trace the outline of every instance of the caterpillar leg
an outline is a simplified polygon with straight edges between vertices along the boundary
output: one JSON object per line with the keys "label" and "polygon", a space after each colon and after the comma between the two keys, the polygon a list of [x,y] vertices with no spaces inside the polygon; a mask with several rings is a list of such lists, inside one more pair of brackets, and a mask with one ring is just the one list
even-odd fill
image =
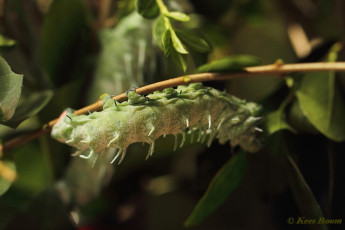
{"label": "caterpillar leg", "polygon": [[115,150],[114,155],[115,155],[111,162],[109,163],[113,164],[117,158],[118,158],[121,153],[121,150]]}
{"label": "caterpillar leg", "polygon": [[94,152],[91,148],[89,155],[85,156],[86,155],[79,155],[79,157],[85,159],[89,159],[94,153]]}

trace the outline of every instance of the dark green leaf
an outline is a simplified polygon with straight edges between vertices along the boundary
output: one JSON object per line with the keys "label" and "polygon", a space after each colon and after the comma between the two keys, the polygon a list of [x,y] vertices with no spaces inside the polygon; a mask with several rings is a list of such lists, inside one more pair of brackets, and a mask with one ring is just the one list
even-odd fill
{"label": "dark green leaf", "polygon": [[171,27],[170,32],[172,41],[174,49],[179,53],[182,54],[188,54],[188,52],[185,48],[181,41],[180,40],[177,36],[174,30]]}
{"label": "dark green leaf", "polygon": [[180,38],[184,45],[191,49],[201,53],[206,53],[211,51],[212,49],[211,45],[199,34],[194,32],[183,30],[176,30],[176,33],[179,38]]}
{"label": "dark green leaf", "polygon": [[[12,183],[13,182],[9,180],[2,177],[0,173],[0,196],[4,194],[10,187]],[[6,167],[15,171],[16,168],[14,163],[10,161],[0,161],[0,167]],[[0,172],[3,170],[3,169],[0,169]]]}
{"label": "dark green leaf", "polygon": [[299,132],[306,133],[316,134],[320,132],[312,125],[308,119],[302,112],[299,105],[298,101],[297,100],[289,107],[288,118],[289,122],[293,128]]}
{"label": "dark green leaf", "polygon": [[[301,215],[302,216],[308,219],[313,219],[317,220],[321,217],[324,217],[320,207],[311,190],[297,166],[293,160],[290,155],[287,154],[287,170],[289,185],[292,191],[295,200],[299,208]],[[324,224],[314,224],[307,226],[312,229],[317,230],[326,230],[327,226]]]}
{"label": "dark green leaf", "polygon": [[166,30],[163,35],[162,40],[163,47],[164,53],[167,56],[169,56],[171,52],[172,46],[172,42],[171,37],[170,30]]}
{"label": "dark green leaf", "polygon": [[[71,69],[70,65],[75,65],[75,62],[81,59],[80,55],[82,54],[81,50],[85,50],[85,47],[79,47],[84,44],[85,32],[87,31],[89,23],[90,22],[84,0],[57,0],[52,3],[48,12],[45,17],[42,29],[41,44],[41,59],[44,68],[55,84],[61,83],[62,78],[59,74],[59,72],[65,69]],[[66,68],[66,65],[70,67]]]}
{"label": "dark green leaf", "polygon": [[316,128],[322,133],[329,138],[336,141],[345,141],[345,125],[344,121],[345,113],[345,104],[339,89],[335,86],[335,77],[334,72],[320,72],[318,73],[308,73],[302,80],[300,86],[297,92],[297,96],[300,107],[303,113]]}
{"label": "dark green leaf", "polygon": [[185,54],[178,53],[175,49],[171,49],[171,54],[170,52],[171,57],[176,65],[182,70],[185,72],[187,68],[187,55]]}
{"label": "dark green leaf", "polygon": [[159,8],[156,2],[156,0],[137,0],[136,3],[136,9],[139,14],[148,19],[151,19],[157,17],[159,14],[160,13]]}
{"label": "dark green leaf", "polygon": [[163,35],[163,34],[166,30],[165,24],[164,22],[164,18],[165,17],[161,16],[156,20],[155,21],[153,29],[153,35],[156,42],[158,46],[162,49],[163,49],[162,39]]}
{"label": "dark green leaf", "polygon": [[171,11],[173,12],[168,12],[164,14],[169,17],[178,21],[182,21],[185,22],[190,20],[190,17],[184,13],[176,11]]}
{"label": "dark green leaf", "polygon": [[0,123],[4,124],[4,122],[10,119],[13,115],[17,106],[18,101],[20,96],[22,87],[23,75],[19,75],[11,71],[10,67],[4,59],[0,56]]}
{"label": "dark green leaf", "polygon": [[241,153],[234,155],[219,171],[213,179],[208,188],[206,192],[196,206],[192,213],[186,221],[184,226],[193,226],[199,223],[212,213],[224,203],[228,197],[241,183],[245,176],[247,169],[247,163],[245,153],[241,151]]}
{"label": "dark green leaf", "polygon": [[27,95],[26,96],[22,96],[19,102],[17,110],[16,109],[14,116],[5,124],[8,126],[15,128],[23,121],[28,118],[35,115],[36,114],[49,102],[53,95],[53,91],[49,90],[44,90],[46,91],[36,92],[31,92]]}
{"label": "dark green leaf", "polygon": [[199,67],[197,72],[224,72],[235,71],[239,71],[243,70],[243,68],[250,66],[260,65],[261,63],[260,59],[256,57],[247,55],[239,55],[235,56],[229,56],[212,62]]}

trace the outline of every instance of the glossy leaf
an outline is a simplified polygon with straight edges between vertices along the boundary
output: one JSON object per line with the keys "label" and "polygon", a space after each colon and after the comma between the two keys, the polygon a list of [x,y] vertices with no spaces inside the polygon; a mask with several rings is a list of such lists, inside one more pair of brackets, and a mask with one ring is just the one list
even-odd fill
{"label": "glossy leaf", "polygon": [[169,56],[171,52],[172,47],[172,43],[170,30],[166,30],[163,34],[162,39],[162,41],[164,53],[167,56]]}
{"label": "glossy leaf", "polygon": [[316,128],[327,137],[335,141],[345,141],[345,125],[344,121],[345,113],[345,104],[340,92],[336,85],[334,72],[320,72],[318,73],[311,73],[306,75],[302,80],[299,88],[297,92],[297,96],[300,107],[303,113]]}
{"label": "glossy leaf", "polygon": [[260,59],[256,57],[247,55],[239,55],[235,56],[230,56],[217,60],[214,61],[208,64],[203,65],[198,68],[198,72],[224,72],[239,71],[243,70],[243,68],[250,66],[260,65],[261,63]]}
{"label": "glossy leaf", "polygon": [[[290,155],[287,155],[287,170],[289,185],[294,197],[300,211],[301,215],[307,219],[318,219],[324,216],[321,209],[310,188],[306,182],[303,176],[299,170],[298,167],[293,160]],[[326,230],[327,226],[324,224],[314,224],[307,226],[311,229],[316,230]]]}
{"label": "glossy leaf", "polygon": [[171,54],[170,52],[171,57],[176,65],[182,70],[185,72],[187,68],[187,55],[185,54],[178,53],[175,49],[171,49]]}
{"label": "glossy leaf", "polygon": [[148,19],[151,19],[157,17],[159,14],[160,13],[159,8],[156,2],[156,0],[137,0],[136,3],[136,9],[139,14]]}
{"label": "glossy leaf", "polygon": [[0,123],[4,124],[8,120],[12,117],[14,113],[18,103],[22,89],[23,75],[20,75],[13,72],[10,67],[4,59],[0,56]]}
{"label": "glossy leaf", "polygon": [[224,203],[227,199],[230,194],[240,185],[246,174],[247,168],[247,164],[245,155],[244,151],[233,156],[219,171],[213,179],[208,188],[206,192],[196,206],[192,213],[186,221],[184,226],[190,227],[196,225],[202,221],[208,216],[212,213]]}
{"label": "glossy leaf", "polygon": [[185,22],[190,20],[190,17],[184,13],[176,11],[170,11],[172,12],[168,12],[164,14],[169,17],[178,21],[180,21]]}
{"label": "glossy leaf", "polygon": [[187,47],[200,53],[206,53],[211,51],[212,49],[211,45],[203,38],[200,34],[191,32],[192,31],[180,30],[176,30],[175,32],[180,39]]}
{"label": "glossy leaf", "polygon": [[33,116],[38,113],[41,109],[43,109],[46,104],[50,101],[53,96],[53,91],[49,90],[44,90],[46,91],[34,92],[30,92],[28,95],[22,96],[18,104],[17,110],[15,112],[13,116],[6,124],[8,126],[15,128],[23,121],[28,118]]}
{"label": "glossy leaf", "polygon": [[15,175],[15,170],[16,168],[14,163],[9,161],[0,161],[0,196],[4,194],[10,187],[14,179]]}

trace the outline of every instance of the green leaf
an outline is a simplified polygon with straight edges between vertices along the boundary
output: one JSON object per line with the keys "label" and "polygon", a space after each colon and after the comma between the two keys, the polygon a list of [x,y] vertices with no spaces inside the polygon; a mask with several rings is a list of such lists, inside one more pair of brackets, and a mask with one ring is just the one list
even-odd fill
{"label": "green leaf", "polygon": [[0,56],[0,123],[4,124],[8,120],[12,117],[16,109],[21,92],[23,79],[23,75],[20,75],[13,72],[10,67],[4,59]]}
{"label": "green leaf", "polygon": [[48,12],[45,16],[42,28],[41,43],[41,60],[45,70],[56,85],[63,83],[63,76],[61,76],[61,72],[66,73],[62,70],[67,70],[72,71],[71,66],[75,67],[76,63],[83,58],[81,56],[86,48],[85,41],[87,39],[85,35],[88,30],[90,21],[88,17],[89,15],[84,0],[55,0],[51,5]]}
{"label": "green leaf", "polygon": [[15,45],[16,44],[15,40],[11,39],[8,38],[1,34],[0,35],[0,47],[11,47]]}
{"label": "green leaf", "polygon": [[198,72],[224,72],[235,71],[239,71],[244,70],[242,69],[246,67],[260,65],[261,63],[260,59],[256,57],[247,55],[237,55],[235,56],[230,56],[217,60],[214,61],[208,64],[203,65],[198,68]]}
{"label": "green leaf", "polygon": [[165,17],[161,16],[157,19],[156,19],[154,24],[153,31],[153,35],[156,42],[158,46],[162,49],[163,49],[162,39],[163,35],[166,30],[164,19],[164,18]]}
{"label": "green leaf", "polygon": [[[321,209],[311,190],[297,166],[289,154],[287,154],[287,170],[289,185],[299,209],[302,216],[308,219],[313,219],[317,220],[321,217],[324,217]],[[326,230],[327,226],[324,224],[312,224],[307,227],[316,230]]]}
{"label": "green leaf", "polygon": [[175,32],[172,28],[170,28],[170,32],[173,45],[173,46],[178,53],[183,54],[188,54],[188,52],[185,48],[181,41],[180,40],[177,36]]}
{"label": "green leaf", "polygon": [[148,19],[152,19],[158,16],[160,12],[159,9],[158,4],[157,6],[156,0],[137,0],[136,3],[136,9],[139,14]]}
{"label": "green leaf", "polygon": [[166,30],[163,34],[162,39],[162,41],[164,53],[167,56],[169,56],[171,52],[172,46],[172,42],[170,30]]}
{"label": "green leaf", "polygon": [[171,57],[176,65],[182,70],[185,72],[187,68],[187,56],[186,54],[182,54],[175,51],[175,49],[171,49],[171,54],[170,52]]}
{"label": "green leaf", "polygon": [[285,129],[295,133],[296,132],[286,121],[284,111],[280,109],[277,110],[270,113],[266,116],[266,129],[269,135],[271,135],[276,132]]}
{"label": "green leaf", "polygon": [[198,33],[184,30],[177,30],[175,31],[177,35],[183,43],[187,47],[200,53],[206,53],[211,51],[212,49],[211,45]]}
{"label": "green leaf", "polygon": [[178,21],[180,21],[185,22],[190,20],[190,17],[184,13],[176,11],[171,11],[173,12],[168,12],[163,15],[167,15],[165,16],[169,17]]}
{"label": "green leaf", "polygon": [[15,128],[23,121],[28,118],[33,116],[38,113],[41,109],[43,109],[46,104],[50,101],[53,96],[53,91],[51,90],[47,90],[43,91],[26,93],[27,95],[24,96],[25,93],[23,91],[23,95],[20,100],[18,104],[17,110],[15,111],[14,116],[5,124],[8,126]]}
{"label": "green leaf", "polygon": [[345,125],[344,121],[345,113],[345,104],[340,91],[336,86],[334,72],[321,72],[317,73],[308,73],[302,80],[296,95],[298,99],[300,107],[303,113],[316,128],[327,137],[335,141],[345,141]]}
{"label": "green leaf", "polygon": [[0,161],[0,196],[4,194],[10,187],[12,184],[14,182],[6,179],[1,176],[1,170],[5,170],[2,168],[5,167],[9,169],[11,169],[15,171],[16,168],[14,163],[10,161]]}
{"label": "green leaf", "polygon": [[184,224],[185,226],[190,227],[196,225],[202,221],[208,216],[212,213],[218,208],[226,201],[228,197],[241,183],[245,176],[247,169],[247,163],[245,153],[241,152],[233,156],[219,171],[213,179],[208,188],[206,192],[198,203],[189,217]]}

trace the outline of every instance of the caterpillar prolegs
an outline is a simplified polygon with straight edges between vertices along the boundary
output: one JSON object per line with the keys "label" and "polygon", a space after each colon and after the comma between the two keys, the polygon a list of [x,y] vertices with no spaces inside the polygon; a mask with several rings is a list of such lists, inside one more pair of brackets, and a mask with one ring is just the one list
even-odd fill
{"label": "caterpillar prolegs", "polygon": [[[184,143],[187,133],[191,135],[191,141],[207,142],[208,147],[216,137],[221,144],[229,141],[232,146],[241,146],[245,151],[254,152],[260,148],[260,143],[257,139],[256,133],[261,130],[255,126],[260,118],[256,117],[261,107],[254,103],[242,100],[228,94],[209,87],[204,87],[200,82],[184,86],[178,86],[177,89],[169,88],[162,91],[157,91],[144,97],[132,91],[128,91],[128,101],[120,103],[115,101],[109,96],[102,96],[103,110],[99,112],[94,112],[87,115],[76,115],[70,111],[65,113],[54,126],[51,133],[52,137],[78,149],[75,154],[83,158],[89,158],[93,155],[105,154],[109,148],[114,148],[118,151],[112,162],[119,158],[119,164],[123,159],[129,145],[136,142],[144,142],[150,145],[147,157],[153,155],[155,144],[155,140],[161,136],[170,134],[175,136],[182,135],[181,147]],[[174,150],[178,145],[176,140]]]}

